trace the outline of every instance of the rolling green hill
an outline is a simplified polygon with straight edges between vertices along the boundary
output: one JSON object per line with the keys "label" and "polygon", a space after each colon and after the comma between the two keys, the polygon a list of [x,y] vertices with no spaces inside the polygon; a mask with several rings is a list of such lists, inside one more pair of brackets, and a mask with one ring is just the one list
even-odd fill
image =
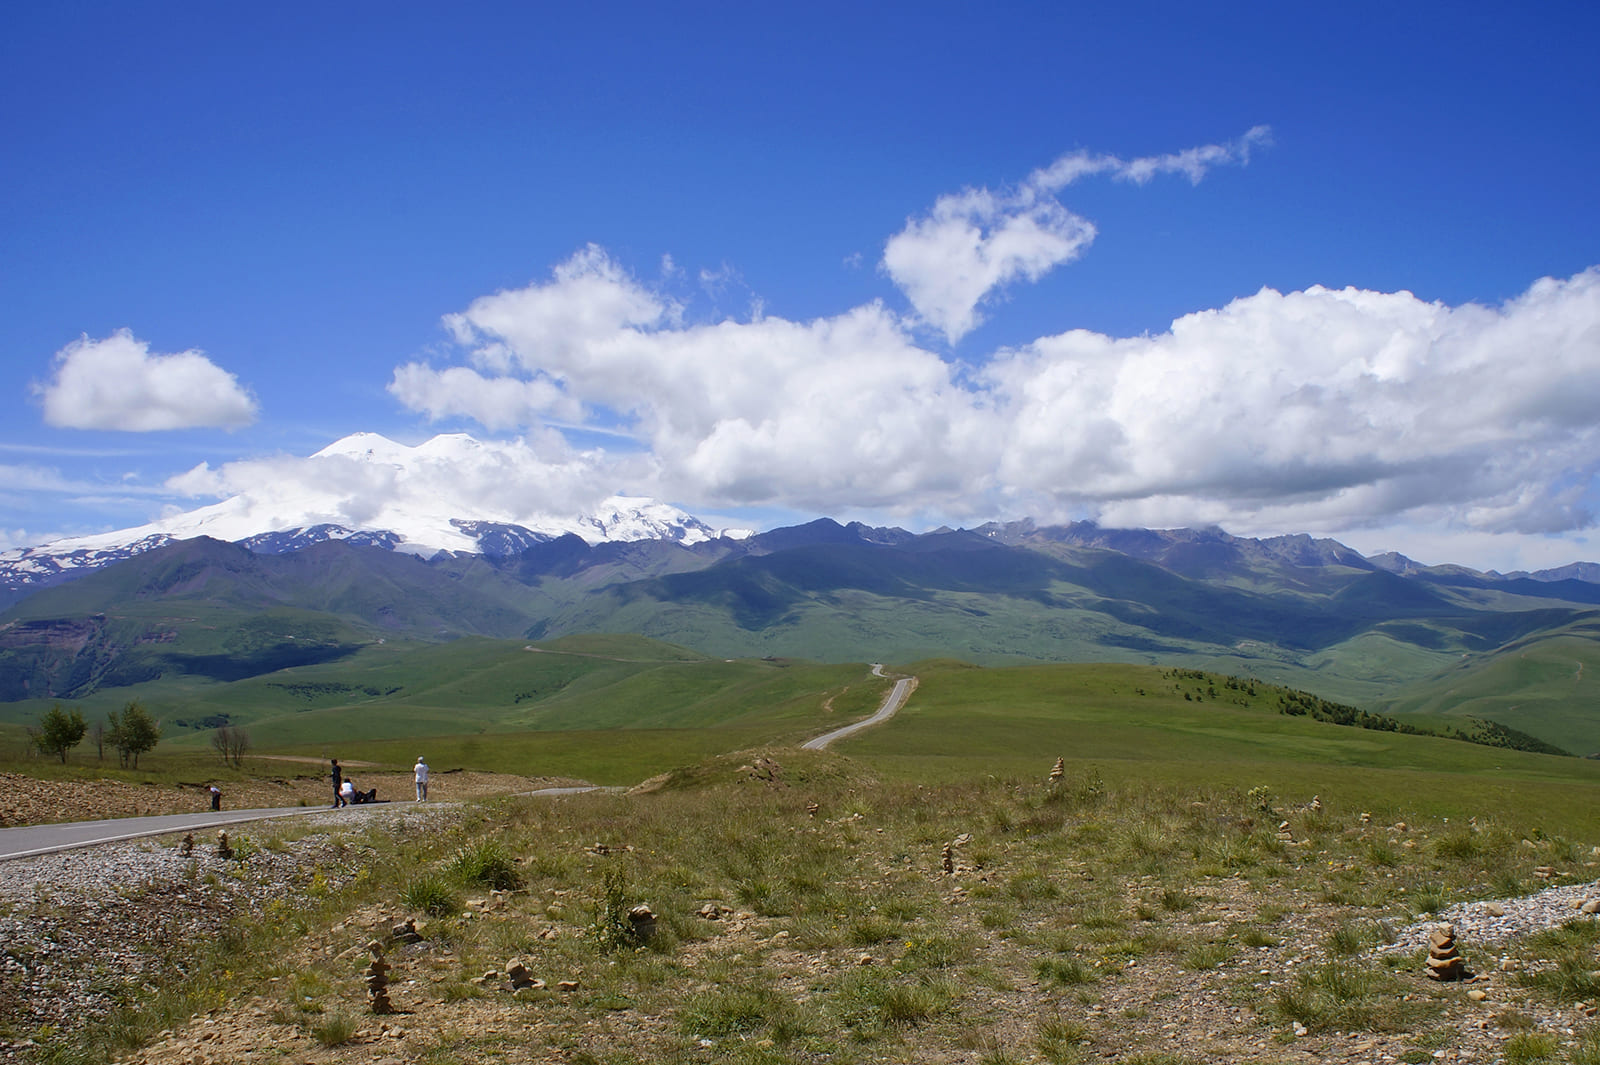
{"label": "rolling green hill", "polygon": [[982,668],[954,662],[926,662],[910,667],[922,680],[913,699],[895,719],[849,739],[841,750],[887,772],[933,781],[970,779],[977,767],[998,775],[1043,775],[1058,754],[1080,768],[1091,764],[1109,780],[1160,781],[1178,786],[1230,782],[1241,791],[1258,785],[1306,800],[1313,794],[1372,804],[1460,813],[1465,807],[1480,817],[1518,817],[1518,803],[1535,794],[1555,808],[1573,808],[1600,794],[1600,762],[1482,746],[1450,739],[1336,725],[1280,712],[1280,691],[1260,684],[1255,693],[1227,688],[1220,677],[1195,678],[1193,672],[1121,665]]}
{"label": "rolling green hill", "polygon": [[1532,731],[1571,752],[1584,755],[1600,753],[1600,740],[1595,731],[1596,708],[1600,702],[1600,623],[1586,619],[1569,627],[1508,644],[1489,655],[1464,657],[1433,677],[1404,689],[1393,698],[1378,701],[1375,708],[1411,719],[1455,719],[1468,715],[1493,720],[1526,731]]}
{"label": "rolling green hill", "polygon": [[[164,727],[163,745],[203,749],[221,724],[246,728],[256,749],[320,754],[332,749],[391,757],[385,741],[438,740],[462,762],[483,768],[526,771],[531,753],[555,745],[621,748],[645,742],[661,748],[653,753],[614,751],[611,761],[590,759],[583,767],[608,782],[626,781],[633,770],[652,767],[666,750],[675,756],[731,750],[761,742],[798,740],[870,713],[890,685],[860,664],[823,664],[784,660],[724,660],[632,636],[589,636],[536,644],[473,637],[446,644],[374,643],[336,661],[301,665],[234,681],[183,675],[145,683],[136,690]],[[128,689],[105,689],[74,703],[93,721],[122,706]],[[19,725],[35,720],[51,703],[35,700],[0,704],[0,723]],[[552,733],[582,734],[553,740]]]}

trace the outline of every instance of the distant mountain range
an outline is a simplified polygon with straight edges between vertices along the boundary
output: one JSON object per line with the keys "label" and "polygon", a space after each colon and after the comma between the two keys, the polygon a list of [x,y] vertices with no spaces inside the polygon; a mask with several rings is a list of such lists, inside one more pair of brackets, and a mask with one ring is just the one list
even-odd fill
{"label": "distant mountain range", "polygon": [[[1494,720],[1579,754],[1600,750],[1600,699],[1588,689],[1600,670],[1600,568],[1588,562],[1532,574],[1482,573],[1460,566],[1424,566],[1394,554],[1369,558],[1333,540],[1298,535],[1249,540],[1214,529],[1146,530],[1013,522],[923,533],[822,520],[754,535],[720,533],[680,510],[644,499],[614,499],[599,514],[525,522],[455,512],[448,497],[414,508],[379,506],[362,524],[327,521],[326,499],[288,500],[265,490],[142,528],[0,555],[0,702],[44,698],[81,699],[158,684],[224,684],[306,664],[362,660],[363,649],[397,641],[444,641],[470,636],[535,640],[579,633],[634,633],[720,657],[788,657],[840,662],[955,658],[979,664],[1116,661],[1156,663],[1261,678],[1386,713],[1464,715]],[[401,476],[420,451],[472,452],[471,438],[441,437],[413,449],[363,435],[336,444],[350,461],[388,464]]]}

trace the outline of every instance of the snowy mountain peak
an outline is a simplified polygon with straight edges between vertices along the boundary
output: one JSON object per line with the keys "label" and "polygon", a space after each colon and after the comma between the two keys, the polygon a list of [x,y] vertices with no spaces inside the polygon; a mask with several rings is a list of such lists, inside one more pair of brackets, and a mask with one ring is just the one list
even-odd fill
{"label": "snowy mountain peak", "polygon": [[368,432],[357,432],[337,440],[315,453],[311,458],[348,457],[370,461],[400,464],[412,453],[413,449],[390,439],[380,434]]}
{"label": "snowy mountain peak", "polygon": [[579,489],[521,442],[483,442],[465,434],[440,434],[414,447],[368,431],[340,438],[305,459],[265,459],[206,473],[221,490],[234,492],[222,501],[129,529],[59,540],[45,545],[0,553],[0,589],[44,586],[176,540],[202,536],[239,543],[261,553],[280,553],[332,538],[430,557],[442,553],[507,555],[570,533],[589,542],[659,540],[690,544],[747,531],[718,531],[678,508],[644,497],[612,496],[578,512],[556,501],[557,488],[577,500]]}

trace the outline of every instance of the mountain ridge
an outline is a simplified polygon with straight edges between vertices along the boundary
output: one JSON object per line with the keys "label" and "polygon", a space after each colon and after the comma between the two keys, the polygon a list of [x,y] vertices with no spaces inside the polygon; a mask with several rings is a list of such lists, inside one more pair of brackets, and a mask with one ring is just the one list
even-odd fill
{"label": "mountain ridge", "polygon": [[[722,658],[790,658],[834,662],[955,658],[982,664],[1061,661],[1158,663],[1254,677],[1377,710],[1407,699],[1408,684],[1434,687],[1404,704],[1428,713],[1455,713],[1459,705],[1568,749],[1600,749],[1600,720],[1563,709],[1558,733],[1542,733],[1500,671],[1480,673],[1498,685],[1488,703],[1445,682],[1459,666],[1550,647],[1595,648],[1600,667],[1600,586],[1571,578],[1549,581],[1482,574],[1461,567],[1379,566],[1337,543],[1301,536],[1248,541],[1216,530],[1103,530],[1086,522],[1048,528],[1025,522],[918,534],[820,519],[743,538],[588,542],[578,535],[519,538],[504,528],[506,554],[441,552],[429,558],[393,550],[381,536],[341,536],[325,528],[304,544],[278,536],[240,544],[205,538],[175,541],[31,594],[0,614],[0,700],[80,698],[99,690],[186,676],[212,681],[339,659],[388,641],[440,642],[466,637],[541,639],[586,633],[634,633]],[[1570,708],[1582,695],[1546,681],[1544,705]]]}
{"label": "mountain ridge", "polygon": [[[375,433],[358,432],[335,441],[306,459],[327,476],[293,482],[266,480],[215,503],[127,529],[72,537],[0,553],[0,608],[32,592],[196,535],[240,544],[262,555],[291,552],[325,541],[338,540],[431,558],[453,554],[498,558],[521,557],[538,545],[573,534],[588,544],[666,540],[684,546],[750,538],[754,549],[772,551],[803,541],[904,545],[930,534],[824,519],[764,532],[713,527],[681,509],[646,497],[612,496],[585,514],[555,514],[548,506],[513,493],[492,496],[494,513],[485,512],[484,495],[457,489],[461,482],[492,482],[515,464],[509,446],[460,434],[440,434],[412,447]],[[1334,567],[1387,571],[1403,575],[1462,573],[1474,579],[1600,582],[1600,563],[1578,562],[1539,572],[1486,573],[1455,565],[1427,566],[1390,551],[1368,558],[1334,539],[1292,534],[1257,539],[1233,536],[1216,527],[1159,530],[1103,527],[1089,520],[1045,527],[1028,518],[978,525],[971,534],[1012,546],[1102,549],[1151,562],[1180,575],[1205,579],[1259,565],[1274,569],[1275,578],[1295,583],[1296,572]],[[202,465],[184,478],[214,488],[215,472]]]}

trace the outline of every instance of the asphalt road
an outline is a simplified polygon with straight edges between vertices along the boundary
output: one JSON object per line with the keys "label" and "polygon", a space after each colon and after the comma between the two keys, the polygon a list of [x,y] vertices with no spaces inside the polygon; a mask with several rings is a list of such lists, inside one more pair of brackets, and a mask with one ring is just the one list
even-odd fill
{"label": "asphalt road", "polygon": [[[916,680],[916,677],[903,677],[897,681],[877,711],[867,719],[836,729],[802,744],[802,749],[821,750],[837,740],[888,719],[904,705]],[[884,677],[881,664],[873,664],[872,669],[873,675]]]}
{"label": "asphalt road", "polygon": [[[0,861],[136,838],[225,827],[232,824],[265,819],[334,812],[329,806],[311,806],[194,813],[35,825],[0,829]],[[362,818],[378,812],[426,805],[407,800],[348,806],[337,812],[340,817]],[[556,795],[575,794],[594,789],[588,787],[543,788],[528,795]]]}
{"label": "asphalt road", "polygon": [[[142,837],[223,827],[232,824],[264,819],[333,811],[327,806],[302,807],[298,807],[192,813],[37,825],[0,829],[0,861]],[[360,817],[376,810],[415,803],[377,803],[344,808],[352,817]]]}

